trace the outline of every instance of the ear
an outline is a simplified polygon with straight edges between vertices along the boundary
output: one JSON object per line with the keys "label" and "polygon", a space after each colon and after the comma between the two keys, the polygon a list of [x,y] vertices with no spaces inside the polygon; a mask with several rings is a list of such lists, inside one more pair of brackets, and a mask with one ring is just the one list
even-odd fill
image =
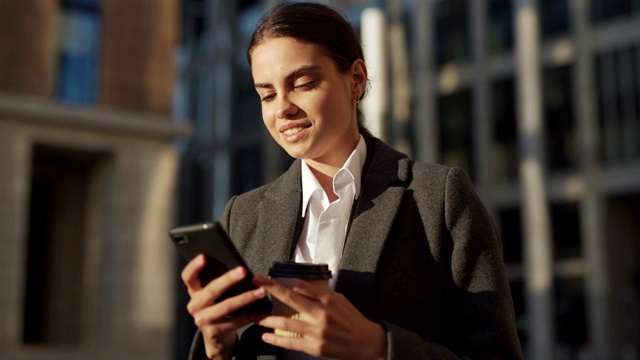
{"label": "ear", "polygon": [[361,98],[365,91],[368,77],[367,76],[367,69],[365,64],[362,59],[358,59],[353,62],[351,69],[351,74],[353,81],[352,90],[354,93],[354,98],[358,99]]}

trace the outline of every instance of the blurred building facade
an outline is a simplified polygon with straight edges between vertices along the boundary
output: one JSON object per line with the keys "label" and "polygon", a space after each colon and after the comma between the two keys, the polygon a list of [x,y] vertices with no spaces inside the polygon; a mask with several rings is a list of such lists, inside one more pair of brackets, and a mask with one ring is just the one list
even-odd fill
{"label": "blurred building facade", "polygon": [[188,135],[189,127],[173,119],[172,108],[176,73],[174,63],[179,33],[179,4],[177,0],[46,0],[3,0],[0,5],[0,278],[0,359],[166,359],[172,356],[174,333],[175,252],[167,236],[167,229],[175,223],[175,196],[179,162],[174,139]]}
{"label": "blurred building facade", "polygon": [[[385,27],[388,38],[379,39],[385,59],[373,59],[380,68],[370,84],[386,91],[386,103],[366,120],[383,119],[375,127],[378,135],[416,159],[462,167],[469,173],[500,230],[518,321],[519,333],[527,359],[640,359],[640,141],[640,2],[631,0],[351,0],[322,2],[341,8],[358,30],[366,33],[368,24]],[[280,1],[243,0],[235,2],[196,0],[182,1],[182,43],[178,56],[180,76],[176,104],[179,117],[190,118],[197,135],[182,146],[183,166],[179,220],[186,223],[219,217],[229,196],[243,192],[276,178],[291,162],[263,129],[258,98],[254,91],[245,52],[251,34],[261,14]],[[183,312],[178,316],[180,344],[189,340],[189,318]],[[365,8],[383,14],[383,22],[365,14]],[[183,292],[179,297],[180,309],[187,300]]]}

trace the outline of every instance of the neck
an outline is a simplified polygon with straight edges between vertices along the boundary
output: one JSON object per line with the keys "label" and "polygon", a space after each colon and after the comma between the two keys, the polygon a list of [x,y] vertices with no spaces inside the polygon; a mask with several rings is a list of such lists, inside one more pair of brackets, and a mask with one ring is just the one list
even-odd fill
{"label": "neck", "polygon": [[331,202],[335,201],[338,197],[333,190],[333,179],[336,174],[343,166],[356,147],[360,138],[359,132],[358,135],[350,146],[344,146],[339,154],[333,153],[326,161],[322,159],[308,159],[304,160],[322,187]]}
{"label": "neck", "polygon": [[360,138],[360,134],[356,131],[356,135],[350,140],[343,143],[347,145],[337,147],[337,148],[331,153],[319,158],[309,158],[304,160],[314,172],[314,176],[318,177],[317,171],[331,178],[339,171],[356,148]]}
{"label": "neck", "polygon": [[338,199],[338,195],[334,193],[333,188],[333,178],[337,170],[333,171],[333,175],[329,175],[316,169],[312,166],[308,166],[320,184],[327,196],[330,202],[333,202]]}

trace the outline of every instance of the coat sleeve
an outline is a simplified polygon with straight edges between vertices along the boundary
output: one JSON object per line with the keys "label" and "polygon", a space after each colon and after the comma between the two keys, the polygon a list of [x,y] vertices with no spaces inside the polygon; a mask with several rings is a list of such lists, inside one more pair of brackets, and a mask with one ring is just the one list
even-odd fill
{"label": "coat sleeve", "polygon": [[421,359],[522,359],[522,353],[516,330],[514,310],[503,260],[500,240],[491,217],[477,195],[469,178],[461,169],[452,168],[447,172],[444,202],[444,221],[447,234],[443,234],[442,239],[448,243],[450,267],[442,310],[447,314],[447,327],[443,343],[439,344],[425,342],[419,335],[388,323],[382,322],[387,332],[388,352],[388,360]]}
{"label": "coat sleeve", "polygon": [[[232,350],[232,360],[251,360],[259,358],[264,359],[276,359],[281,358],[282,350],[274,347],[265,343],[261,339],[261,335],[270,330],[255,324],[250,324],[237,330],[237,340]],[[234,227],[232,216],[234,205],[238,197],[233,195],[229,200],[219,221],[224,229],[231,235],[232,228]]]}

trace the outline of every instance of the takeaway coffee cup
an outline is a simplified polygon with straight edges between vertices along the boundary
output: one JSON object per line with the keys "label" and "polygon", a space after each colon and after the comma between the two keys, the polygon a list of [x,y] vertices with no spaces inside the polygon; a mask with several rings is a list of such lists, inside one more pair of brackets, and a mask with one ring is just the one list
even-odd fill
{"label": "takeaway coffee cup", "polygon": [[[302,279],[321,289],[328,289],[331,276],[331,272],[326,264],[320,264],[298,263],[290,261],[284,262],[275,262],[269,272],[269,276],[289,288],[293,287],[293,279]],[[295,311],[275,298],[272,299],[273,309],[272,313],[276,315],[289,317],[293,319],[297,319],[299,314]],[[286,331],[275,329],[275,334],[282,336],[293,337],[300,337],[300,335],[294,332]]]}

